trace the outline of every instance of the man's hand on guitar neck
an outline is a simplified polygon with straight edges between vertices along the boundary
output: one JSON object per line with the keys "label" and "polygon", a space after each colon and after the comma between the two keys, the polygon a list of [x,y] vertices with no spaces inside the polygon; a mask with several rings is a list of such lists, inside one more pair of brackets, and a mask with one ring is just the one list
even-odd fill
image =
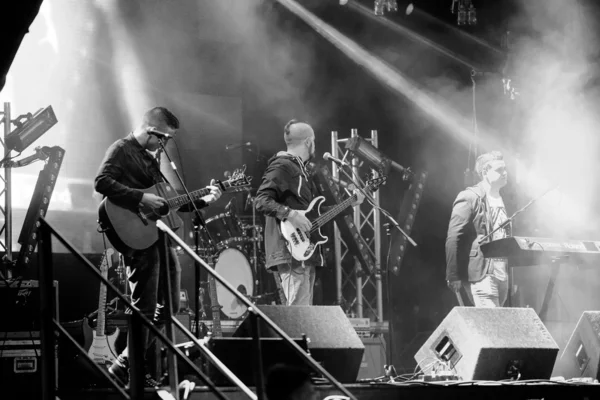
{"label": "man's hand on guitar neck", "polygon": [[356,195],[357,199],[353,202],[352,206],[356,206],[362,204],[365,198],[365,196],[362,191],[361,191],[357,189],[355,190],[354,190],[353,194]]}
{"label": "man's hand on guitar neck", "polygon": [[210,194],[203,197],[202,199],[208,204],[214,203],[216,201],[221,197],[222,193],[219,187],[215,186],[215,180],[213,179],[208,187],[206,187],[210,189]]}
{"label": "man's hand on guitar neck", "polygon": [[312,224],[308,218],[304,214],[299,212],[296,210],[290,210],[287,220],[291,223],[294,228],[299,229],[303,232],[308,232],[312,228]]}
{"label": "man's hand on guitar neck", "polygon": [[154,209],[156,209],[160,208],[166,204],[166,200],[163,198],[154,194],[150,193],[144,193],[142,198],[141,201],[142,204]]}

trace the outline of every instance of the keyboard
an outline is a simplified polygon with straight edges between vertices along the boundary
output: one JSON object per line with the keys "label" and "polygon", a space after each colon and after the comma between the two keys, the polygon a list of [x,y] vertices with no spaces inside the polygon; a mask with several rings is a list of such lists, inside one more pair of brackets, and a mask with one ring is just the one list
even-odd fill
{"label": "keyboard", "polygon": [[574,240],[561,240],[550,238],[522,237],[516,236],[497,240],[487,243],[481,245],[481,250],[486,258],[508,258],[510,266],[520,266],[546,264],[554,261],[564,264],[577,264],[595,262],[600,261],[600,241]]}

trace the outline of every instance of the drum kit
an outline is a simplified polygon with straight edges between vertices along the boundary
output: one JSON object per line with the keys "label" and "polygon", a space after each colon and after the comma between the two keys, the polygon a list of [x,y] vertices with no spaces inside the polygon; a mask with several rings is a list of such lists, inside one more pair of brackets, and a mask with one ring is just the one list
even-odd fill
{"label": "drum kit", "polygon": [[[208,241],[207,235],[201,238],[197,252],[201,257],[214,260],[214,269],[239,291],[252,301],[256,303],[270,303],[277,300],[276,292],[268,293],[265,289],[273,287],[272,282],[264,282],[267,278],[264,273],[263,229],[256,211],[254,204],[256,197],[251,194],[257,190],[248,187],[245,202],[245,209],[252,208],[252,215],[242,215],[237,210],[234,203],[231,199],[223,212],[206,219],[204,228],[209,234],[214,244],[212,249],[207,245]],[[220,306],[222,315],[230,319],[242,319],[246,313],[246,307],[220,283],[216,282],[217,299]]]}

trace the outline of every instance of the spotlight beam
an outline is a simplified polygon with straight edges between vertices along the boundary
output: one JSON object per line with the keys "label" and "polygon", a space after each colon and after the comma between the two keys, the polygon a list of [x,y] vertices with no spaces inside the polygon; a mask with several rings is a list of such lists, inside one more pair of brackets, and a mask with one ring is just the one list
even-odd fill
{"label": "spotlight beam", "polygon": [[462,58],[457,54],[417,33],[410,29],[391,21],[388,17],[377,16],[367,7],[357,2],[350,2],[349,7],[372,20],[377,22],[389,29],[399,34],[404,35],[415,41],[426,45],[438,52],[464,66],[469,69],[482,70],[481,66],[475,66]]}
{"label": "spotlight beam", "polygon": [[[458,114],[440,99],[434,99],[432,94],[421,88],[379,58],[375,56],[303,7],[294,0],[276,0],[311,27],[324,38],[329,41],[347,56],[366,70],[382,83],[412,102],[428,115],[457,140],[465,145],[472,143],[472,131],[470,127],[470,121]],[[479,134],[480,142],[485,142],[485,147],[498,149],[507,152],[506,146],[480,131]]]}

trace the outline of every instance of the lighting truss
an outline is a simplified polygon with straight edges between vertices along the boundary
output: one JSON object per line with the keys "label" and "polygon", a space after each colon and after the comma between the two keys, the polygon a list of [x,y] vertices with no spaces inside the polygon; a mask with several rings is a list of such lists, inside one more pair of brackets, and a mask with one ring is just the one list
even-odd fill
{"label": "lighting truss", "polygon": [[[365,274],[363,270],[343,240],[336,224],[334,231],[334,235],[337,301],[350,313],[359,318],[369,318],[378,322],[383,322],[382,286],[381,275],[381,230],[380,211],[366,201],[360,206],[354,207],[354,222],[375,262],[375,268],[370,275]],[[352,161],[352,167],[355,177],[359,177],[359,160],[349,152],[342,150],[342,146],[350,139],[338,139],[338,133],[334,131],[332,135],[332,155],[337,158],[345,158],[349,157]],[[371,145],[377,147],[378,136],[377,131],[373,130],[369,141]],[[332,174],[335,179],[340,179],[340,171],[335,163],[332,167]],[[379,206],[379,195],[376,191],[372,196],[375,204]],[[356,129],[351,129],[351,138],[359,137]]]}
{"label": "lighting truss", "polygon": [[[0,144],[3,149],[3,157],[0,163],[3,173],[0,177],[0,197],[4,195],[4,206],[0,205],[0,217],[4,217],[3,222],[0,226],[0,249],[5,252],[0,267],[0,275],[11,280],[14,264],[12,246],[12,211],[11,170],[16,164],[10,161],[16,156],[12,156],[12,151],[22,152],[47,131],[58,122],[51,106],[41,109],[33,115],[29,114],[20,115],[13,120],[11,116],[11,106],[10,102],[4,102],[0,122],[4,127],[4,137],[0,139]],[[28,165],[23,163],[19,166]],[[14,131],[10,128],[15,127]]]}

